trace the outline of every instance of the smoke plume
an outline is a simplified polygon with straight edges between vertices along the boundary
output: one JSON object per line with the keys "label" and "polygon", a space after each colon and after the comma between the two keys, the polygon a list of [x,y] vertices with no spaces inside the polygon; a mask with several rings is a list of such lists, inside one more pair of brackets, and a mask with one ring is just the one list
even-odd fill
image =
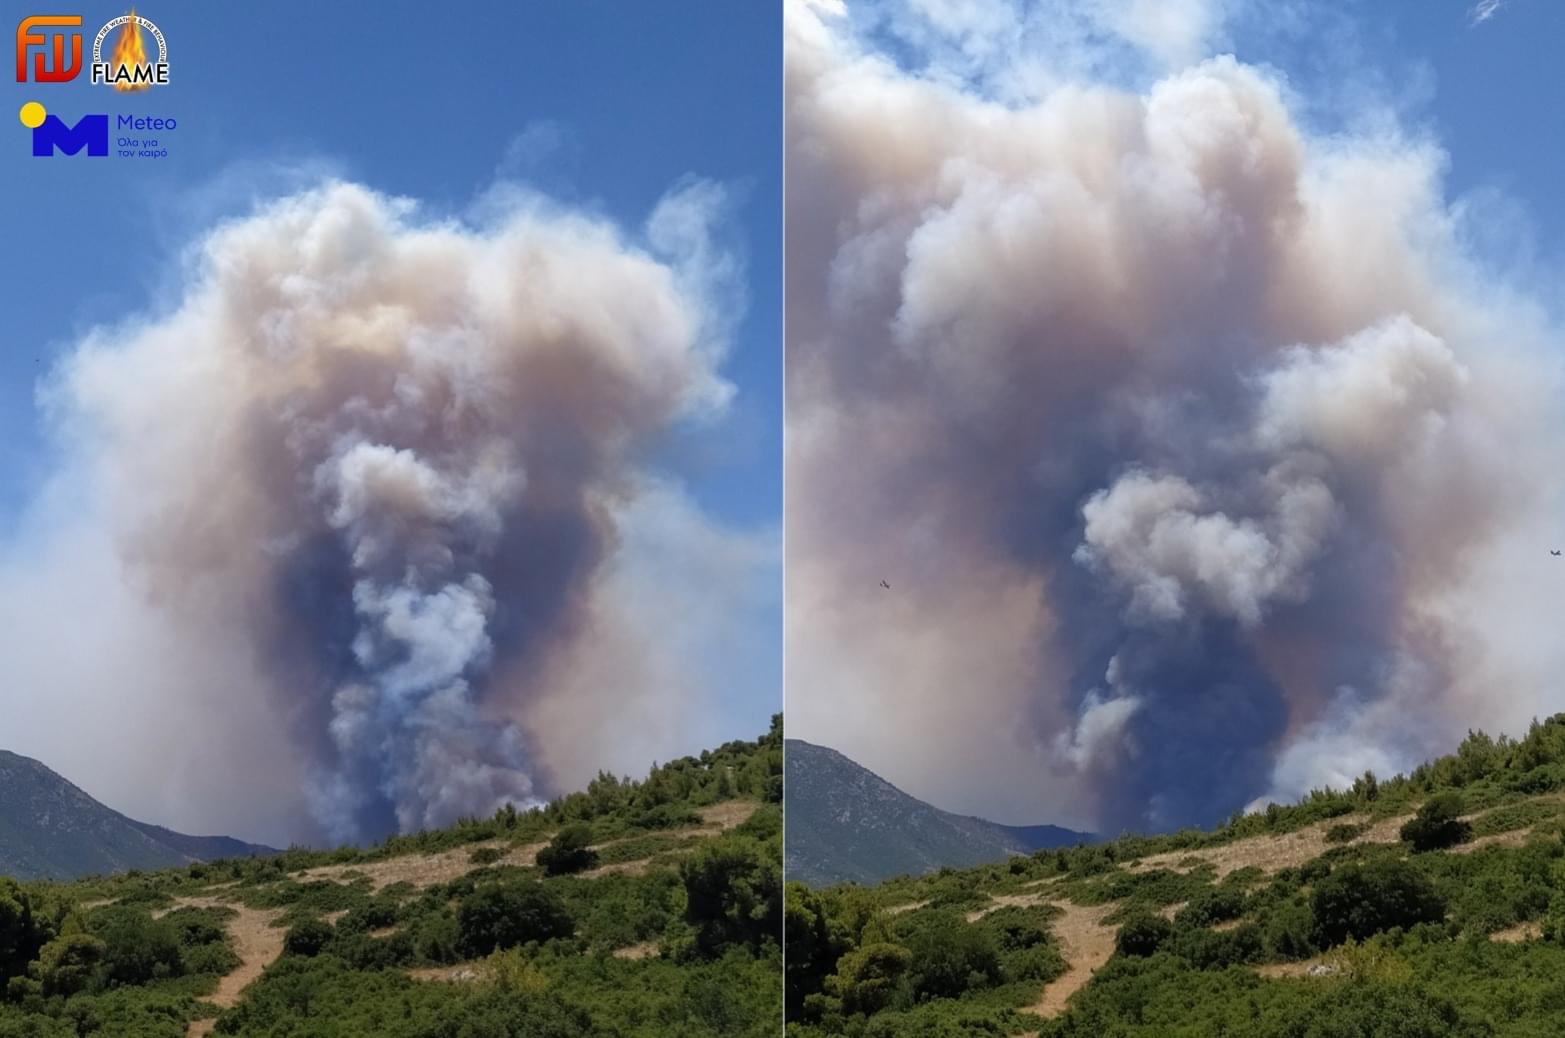
{"label": "smoke plume", "polygon": [[789,730],[835,746],[940,805],[1018,822],[1061,821],[1108,831],[1213,822],[1245,806],[1404,767],[1449,748],[1468,726],[1513,729],[1556,707],[1565,646],[1551,630],[1565,568],[1550,568],[1565,443],[1557,333],[1541,310],[1485,269],[1466,246],[1474,213],[1443,198],[1441,151],[1382,117],[1348,133],[1315,134],[1296,116],[1279,76],[1226,56],[1190,61],[1184,52],[1220,32],[1220,4],[1179,5],[1192,19],[1148,44],[1149,23],[1097,26],[1121,50],[1140,49],[1146,85],[1124,86],[1086,60],[1064,60],[1047,75],[975,76],[964,58],[1070,28],[1026,21],[1011,4],[978,5],[1015,18],[947,26],[952,10],[926,0],[901,7],[794,0],[787,6]]}
{"label": "smoke plume", "polygon": [[[128,779],[140,800],[175,799],[156,816],[300,838],[358,839],[442,824],[511,803],[526,807],[606,767],[640,767],[701,735],[710,684],[697,659],[671,660],[650,580],[700,580],[734,607],[726,619],[698,616],[692,648],[745,637],[757,605],[734,590],[776,566],[762,535],[725,530],[704,517],[649,460],[676,426],[717,416],[732,392],[717,372],[732,322],[738,262],[707,233],[724,202],[714,185],[690,183],[664,199],[638,240],[607,223],[517,193],[489,199],[497,215],[480,227],[421,218],[411,203],[335,182],[219,226],[191,252],[187,286],[166,313],[97,332],[74,351],[47,393],[48,415],[65,442],[66,463],[36,515],[3,566],[15,591],[0,604],[19,640],[9,680],[88,712],[139,713],[120,733],[147,753],[184,773]],[[714,559],[688,573],[648,571],[693,555]],[[40,609],[21,589],[48,586],[58,601],[44,606]],[[37,729],[51,727],[47,706],[20,707]],[[22,650],[30,630],[53,642],[46,655]],[[73,729],[97,729],[97,717],[80,716]]]}

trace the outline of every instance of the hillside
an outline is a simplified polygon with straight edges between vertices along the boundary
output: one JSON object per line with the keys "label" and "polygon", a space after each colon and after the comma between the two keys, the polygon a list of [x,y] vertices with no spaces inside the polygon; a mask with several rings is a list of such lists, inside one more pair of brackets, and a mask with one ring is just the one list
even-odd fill
{"label": "hillside", "polygon": [[209,1034],[299,1036],[321,1034],[407,1038],[453,1035],[547,1038],[775,1036],[781,995],[781,718],[755,742],[736,742],[655,768],[640,782],[602,774],[585,789],[532,812],[510,810],[442,830],[395,837],[378,848],[299,851],[68,883],[0,881],[0,1034],[42,1038],[195,1038]]}
{"label": "hillside", "polygon": [[1237,817],[1215,831],[1123,838],[1091,847],[1049,851],[964,871],[816,891],[791,883],[787,897],[789,1038],[853,1035],[1187,1038],[1222,1035],[1288,1038],[1531,1036],[1565,1034],[1565,841],[1565,717],[1564,713],[1534,726],[1520,741],[1471,733],[1455,753],[1390,780],[1365,774],[1349,790],[1319,790],[1295,805]]}
{"label": "hillside", "polygon": [[786,743],[787,785],[785,867],[789,879],[817,887],[840,882],[874,883],[897,875],[919,875],[945,866],[962,867],[1002,860],[1011,855],[1090,841],[1093,836],[1052,825],[1013,827],[943,811],[907,794],[835,750],[790,738]]}
{"label": "hillside", "polygon": [[39,761],[0,750],[0,875],[21,879],[64,878],[121,872],[131,869],[157,869],[202,860],[276,853],[273,849],[225,837],[192,837],[133,820],[103,805]]}

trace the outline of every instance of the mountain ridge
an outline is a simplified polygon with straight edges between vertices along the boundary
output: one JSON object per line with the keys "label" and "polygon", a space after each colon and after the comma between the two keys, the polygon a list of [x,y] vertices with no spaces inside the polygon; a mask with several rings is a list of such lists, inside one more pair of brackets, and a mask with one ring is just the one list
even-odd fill
{"label": "mountain ridge", "polygon": [[218,858],[274,854],[276,849],[224,836],[189,836],[161,826],[137,821],[109,808],[42,762],[10,751],[0,750],[0,875],[22,880],[66,879],[138,869],[155,869]]}
{"label": "mountain ridge", "polygon": [[922,874],[945,866],[967,867],[1041,849],[1093,841],[1094,835],[1052,825],[1008,826],[980,818],[941,810],[909,794],[834,749],[796,739],[785,740],[785,871],[788,877],[816,887],[848,881],[870,884],[901,874]]}

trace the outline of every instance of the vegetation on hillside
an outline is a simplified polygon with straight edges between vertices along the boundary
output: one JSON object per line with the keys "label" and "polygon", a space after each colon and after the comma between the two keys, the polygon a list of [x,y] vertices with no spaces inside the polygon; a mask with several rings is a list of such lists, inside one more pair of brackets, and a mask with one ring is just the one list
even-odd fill
{"label": "vegetation on hillside", "polygon": [[[781,720],[766,735],[657,767],[640,783],[600,774],[587,788],[535,811],[502,810],[490,819],[465,821],[447,830],[397,837],[374,849],[320,852],[294,849],[269,859],[236,860],[63,884],[0,882],[0,1038],[180,1038],[193,1020],[217,1017],[214,1034],[349,1038],[537,1038],[768,1035],[775,1033],[781,990]],[[245,952],[234,931],[248,925],[261,945],[274,945],[260,978],[224,1000]]]}
{"label": "vegetation on hillside", "polygon": [[1366,773],[1347,790],[1316,790],[1298,803],[1235,817],[1217,831],[1124,837],[1105,844],[1038,853],[990,866],[894,880],[874,887],[788,888],[785,998],[791,1038],[1039,1034],[1043,1036],[1260,1036],[1289,1038],[1565,1035],[1565,746],[1565,714],[1535,723],[1521,740],[1470,732],[1455,753],[1388,780]]}

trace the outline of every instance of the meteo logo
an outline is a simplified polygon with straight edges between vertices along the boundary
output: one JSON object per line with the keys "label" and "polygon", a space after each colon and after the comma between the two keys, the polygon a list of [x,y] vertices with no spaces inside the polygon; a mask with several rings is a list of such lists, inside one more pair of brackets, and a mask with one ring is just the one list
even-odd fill
{"label": "meteo logo", "polygon": [[74,125],[68,125],[57,116],[49,114],[39,102],[26,102],[19,111],[20,122],[32,131],[32,154],[36,157],[51,157],[57,150],[67,155],[76,155],[85,148],[89,157],[107,157],[109,153],[109,127],[107,114],[90,114],[82,116]]}
{"label": "meteo logo", "polygon": [[[109,114],[83,114],[73,125],[47,112],[43,105],[30,100],[19,109],[19,119],[32,133],[32,156],[48,158],[60,152],[70,157],[85,151],[88,157],[106,157],[110,155]],[[116,118],[115,155],[121,158],[164,159],[168,157],[171,136],[178,128],[178,120],[170,116],[150,116],[121,113]]]}
{"label": "meteo logo", "polygon": [[[167,44],[164,35],[153,22],[133,10],[128,14],[112,19],[99,30],[92,45],[91,83],[108,85],[119,91],[138,91],[169,83]],[[33,81],[41,83],[67,82],[76,78],[82,67],[82,34],[78,31],[83,22],[80,16],[49,15],[27,17],[18,25],[16,47],[17,82],[28,82],[30,56]],[[109,58],[103,57],[104,42],[118,29]],[[150,36],[157,48],[156,61],[149,58],[145,36]]]}

